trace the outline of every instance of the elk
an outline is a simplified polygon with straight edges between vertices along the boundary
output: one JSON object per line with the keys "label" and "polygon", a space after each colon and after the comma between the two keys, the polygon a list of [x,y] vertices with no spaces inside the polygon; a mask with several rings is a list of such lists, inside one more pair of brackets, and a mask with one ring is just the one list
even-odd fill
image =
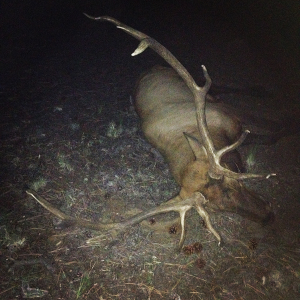
{"label": "elk", "polygon": [[[89,18],[94,20],[111,22],[119,28],[140,41],[139,45],[131,56],[140,54],[148,47],[156,52],[170,64],[172,68],[156,66],[146,73],[139,79],[135,91],[135,109],[141,120],[142,129],[146,138],[164,157],[168,163],[173,176],[180,187],[179,194],[165,203],[147,212],[143,212],[123,222],[106,224],[100,223],[95,223],[69,216],[58,210],[34,191],[28,189],[26,192],[52,213],[69,224],[107,232],[117,233],[154,215],[174,211],[179,212],[182,229],[179,244],[179,250],[182,246],[185,238],[185,213],[193,207],[205,221],[208,229],[216,238],[220,246],[222,240],[220,234],[216,231],[211,223],[208,211],[224,211],[233,212],[256,222],[265,224],[273,220],[273,214],[269,205],[256,194],[246,189],[241,180],[252,178],[262,179],[271,177],[276,174],[263,175],[259,174],[239,173],[242,169],[242,162],[236,148],[243,143],[249,131],[243,131],[241,120],[217,103],[205,103],[211,84],[211,79],[205,67],[201,66],[206,81],[203,87],[199,87],[185,68],[167,49],[152,38],[108,16],[94,17],[84,14]],[[95,238],[86,241],[92,244]]]}

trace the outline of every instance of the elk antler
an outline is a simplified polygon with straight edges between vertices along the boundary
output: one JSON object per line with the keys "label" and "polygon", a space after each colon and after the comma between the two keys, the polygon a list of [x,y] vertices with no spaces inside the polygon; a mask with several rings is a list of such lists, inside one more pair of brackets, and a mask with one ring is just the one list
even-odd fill
{"label": "elk antler", "polygon": [[[64,221],[70,226],[73,225],[80,226],[94,230],[108,230],[114,237],[117,232],[121,232],[127,228],[155,215],[172,211],[177,211],[180,215],[181,227],[182,227],[179,245],[179,251],[181,248],[185,239],[185,218],[186,214],[191,208],[195,208],[200,216],[204,219],[208,230],[216,236],[220,246],[222,241],[220,236],[211,224],[209,215],[203,207],[203,204],[207,203],[207,201],[201,193],[196,192],[189,198],[178,202],[174,201],[177,197],[172,199],[158,207],[152,209],[145,213],[141,213],[123,222],[117,223],[96,223],[81,219],[78,219],[65,214],[53,206],[47,201],[32,190],[27,190],[26,193],[31,196],[45,208],[59,218]],[[98,244],[99,236],[87,240],[87,243],[93,245]]]}
{"label": "elk antler", "polygon": [[[203,71],[206,82],[202,88],[197,85],[192,77],[184,67],[166,48],[150,37],[124,24],[113,18],[105,16],[96,18],[85,14],[90,19],[101,21],[108,21],[114,24],[119,28],[141,41],[138,47],[132,54],[132,56],[142,53],[147,47],[151,48],[167,61],[177,72],[185,82],[193,94],[196,108],[196,115],[198,127],[209,161],[209,176],[216,179],[220,179],[224,176],[236,179],[255,178],[268,178],[276,174],[265,175],[253,174],[242,174],[233,172],[221,166],[220,163],[221,157],[226,153],[238,147],[244,140],[249,131],[245,131],[238,140],[233,144],[217,151],[214,147],[213,143],[208,131],[205,114],[205,98],[211,85],[211,79],[205,67],[202,66]],[[44,199],[31,190],[25,192],[32,197],[49,211],[70,225],[75,225],[97,230],[106,230],[115,236],[116,232],[122,231],[129,226],[136,224],[151,216],[172,211],[177,211],[180,215],[182,230],[179,244],[179,248],[182,247],[185,237],[185,220],[186,212],[192,208],[195,208],[200,216],[205,220],[207,227],[215,236],[221,245],[221,237],[212,226],[210,220],[209,216],[203,206],[207,201],[203,195],[199,192],[194,192],[188,199],[181,199],[180,195],[173,198],[164,204],[149,211],[137,215],[123,222],[106,224],[90,222],[85,220],[75,218],[67,215],[57,209]],[[96,244],[100,237],[95,237],[86,242],[90,244]]]}
{"label": "elk antler", "polygon": [[152,38],[141,32],[130,27],[111,17],[105,16],[97,17],[93,17],[85,13],[83,14],[92,20],[101,21],[107,21],[112,23],[130,35],[141,41],[138,47],[131,55],[135,56],[143,52],[148,47],[152,49],[168,62],[181,77],[189,88],[193,94],[195,102],[198,128],[209,160],[209,169],[208,173],[211,178],[220,179],[224,176],[236,179],[259,178],[268,178],[277,174],[269,174],[265,175],[261,174],[239,173],[234,172],[221,166],[220,162],[223,155],[237,148],[243,142],[250,131],[246,130],[237,141],[233,144],[217,151],[214,146],[209,134],[205,114],[205,98],[211,86],[211,79],[204,65],[201,66],[206,80],[204,87],[199,87],[186,69],[169,50]]}

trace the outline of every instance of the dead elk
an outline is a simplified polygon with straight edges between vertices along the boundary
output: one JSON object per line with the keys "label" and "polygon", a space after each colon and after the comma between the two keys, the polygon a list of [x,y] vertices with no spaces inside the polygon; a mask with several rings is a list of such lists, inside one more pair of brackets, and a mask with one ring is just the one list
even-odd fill
{"label": "dead elk", "polygon": [[[171,211],[177,211],[180,215],[182,229],[179,245],[181,249],[185,236],[185,216],[187,211],[194,207],[205,221],[208,228],[221,244],[221,237],[211,224],[209,215],[206,208],[216,211],[225,211],[234,212],[253,221],[264,224],[271,220],[273,215],[268,205],[257,195],[247,190],[241,182],[242,179],[253,178],[269,178],[272,174],[266,175],[239,173],[242,168],[242,162],[236,149],[245,139],[248,131],[243,132],[241,123],[237,117],[224,109],[217,103],[205,103],[211,84],[211,80],[205,67],[202,67],[206,82],[203,87],[199,87],[189,73],[181,64],[166,48],[150,37],[110,17],[99,17],[95,18],[87,15],[90,19],[111,22],[140,41],[139,45],[132,55],[141,54],[147,47],[151,48],[166,60],[173,68],[155,67],[141,77],[138,82],[135,93],[135,108],[141,120],[143,132],[149,142],[160,151],[168,163],[175,179],[181,188],[178,195],[160,206],[149,211],[141,213],[123,222],[106,224],[100,223],[95,223],[71,217],[61,212],[33,191],[29,190],[27,192],[48,210],[58,217],[72,225],[82,226],[97,230],[106,230],[115,233],[154,215]],[[86,241],[93,244],[96,238]]]}

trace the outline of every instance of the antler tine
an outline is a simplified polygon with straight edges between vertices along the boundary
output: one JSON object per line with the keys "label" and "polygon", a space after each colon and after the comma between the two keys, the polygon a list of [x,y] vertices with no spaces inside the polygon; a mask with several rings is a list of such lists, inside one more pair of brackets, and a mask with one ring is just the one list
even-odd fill
{"label": "antler tine", "polygon": [[192,77],[186,69],[176,58],[171,52],[158,42],[154,39],[143,33],[135,29],[130,27],[111,17],[106,16],[96,17],[91,16],[84,13],[87,17],[93,20],[100,21],[107,21],[112,23],[116,25],[120,29],[137,39],[141,42],[137,48],[132,54],[133,57],[143,52],[148,47],[152,49],[167,61],[176,71],[184,80],[191,90],[195,87],[201,89],[195,82]]}
{"label": "antler tine", "polygon": [[237,148],[243,141],[249,131],[245,131],[237,142],[218,151],[214,147],[213,143],[208,131],[205,114],[205,107],[206,103],[205,98],[211,86],[211,79],[204,64],[201,66],[206,80],[204,87],[199,87],[186,69],[176,58],[170,51],[154,39],[143,33],[126,25],[115,19],[107,16],[93,17],[85,13],[84,14],[90,19],[98,21],[107,21],[112,23],[130,35],[141,41],[138,47],[131,55],[134,56],[139,54],[149,47],[152,49],[168,62],[181,77],[194,95],[198,127],[209,161],[209,177],[216,179],[220,179],[224,176],[236,179],[259,178],[268,178],[277,174],[266,174],[236,173],[221,166],[220,164],[221,158],[224,154]]}
{"label": "antler tine", "polygon": [[[111,229],[122,230],[130,226],[136,224],[152,216],[173,211],[180,213],[181,230],[182,228],[181,235],[178,247],[178,250],[181,250],[185,239],[185,218],[186,214],[190,209],[195,208],[200,216],[205,220],[208,230],[216,237],[218,241],[218,245],[221,246],[222,242],[221,236],[219,234],[213,227],[210,221],[209,215],[202,205],[206,204],[208,202],[205,198],[201,192],[195,192],[191,197],[186,199],[179,202],[173,202],[174,198],[165,203],[158,207],[152,209],[147,212],[137,215],[126,221],[119,223],[114,223],[115,227]],[[97,244],[99,237],[95,237],[87,240],[86,244]],[[105,224],[101,224],[101,226],[105,226]],[[106,225],[112,225],[111,223]]]}
{"label": "antler tine", "polygon": [[[147,212],[138,214],[126,221],[118,223],[97,223],[75,218],[65,214],[53,206],[42,197],[32,190],[27,190],[26,193],[32,197],[45,208],[59,218],[65,221],[70,225],[74,225],[81,226],[95,230],[106,230],[112,233],[120,232],[128,227],[136,224],[152,216],[163,213],[174,211],[178,212],[180,215],[182,230],[179,245],[179,249],[181,249],[185,239],[185,213],[194,207],[202,218],[205,220],[208,230],[212,232],[217,239],[220,246],[221,242],[221,238],[217,231],[212,227],[209,216],[203,206],[207,201],[203,195],[199,192],[197,192],[189,198],[179,202],[173,202],[174,199],[169,200],[168,202],[158,207],[152,209]],[[87,240],[86,244],[97,244],[99,237],[95,237]]]}

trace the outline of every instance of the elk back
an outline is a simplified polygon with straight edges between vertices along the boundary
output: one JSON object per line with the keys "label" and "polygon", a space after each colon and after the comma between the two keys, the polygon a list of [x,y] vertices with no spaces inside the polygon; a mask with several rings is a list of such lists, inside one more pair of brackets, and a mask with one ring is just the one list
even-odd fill
{"label": "elk back", "polygon": [[[247,218],[257,222],[266,223],[273,218],[268,204],[256,194],[247,190],[243,184],[236,180],[226,178],[222,181],[216,181],[209,178],[208,173],[208,159],[199,134],[196,117],[194,98],[188,87],[173,69],[157,66],[142,75],[137,84],[135,91],[135,108],[141,119],[142,129],[146,138],[164,157],[168,163],[172,174],[181,188],[180,195],[182,199],[189,197],[196,191],[202,192],[209,201],[207,206],[215,210],[235,212]],[[216,149],[220,149],[234,143],[242,133],[242,124],[239,119],[220,103],[206,103],[206,119],[210,135]],[[234,171],[243,171],[243,165],[238,151],[232,151],[222,157],[222,165]]]}

